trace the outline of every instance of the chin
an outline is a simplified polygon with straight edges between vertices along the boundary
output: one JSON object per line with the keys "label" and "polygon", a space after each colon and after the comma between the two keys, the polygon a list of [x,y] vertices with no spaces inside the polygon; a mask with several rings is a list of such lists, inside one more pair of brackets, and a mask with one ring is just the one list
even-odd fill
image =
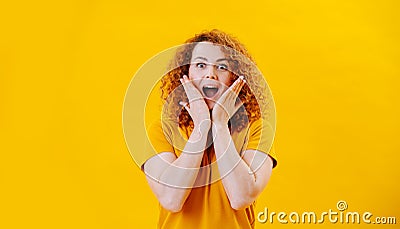
{"label": "chin", "polygon": [[215,104],[215,102],[208,100],[206,100],[206,103],[210,111],[211,110],[212,110]]}

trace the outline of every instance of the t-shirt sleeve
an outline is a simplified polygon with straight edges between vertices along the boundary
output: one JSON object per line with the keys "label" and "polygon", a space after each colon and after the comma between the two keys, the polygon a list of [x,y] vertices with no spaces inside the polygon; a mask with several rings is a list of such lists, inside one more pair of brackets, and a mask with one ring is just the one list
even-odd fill
{"label": "t-shirt sleeve", "polygon": [[251,149],[259,151],[266,153],[270,156],[273,161],[273,167],[276,167],[277,163],[277,159],[275,149],[273,144],[274,136],[274,129],[269,122],[260,119],[255,121],[250,124],[248,143],[246,149]]}
{"label": "t-shirt sleeve", "polygon": [[159,153],[164,152],[170,152],[174,153],[174,148],[171,143],[172,141],[169,136],[168,133],[168,129],[166,128],[163,129],[162,125],[160,121],[155,121],[152,123],[146,128],[147,136],[148,141],[146,141],[145,150],[144,154],[145,154],[141,163],[141,166],[149,159]]}

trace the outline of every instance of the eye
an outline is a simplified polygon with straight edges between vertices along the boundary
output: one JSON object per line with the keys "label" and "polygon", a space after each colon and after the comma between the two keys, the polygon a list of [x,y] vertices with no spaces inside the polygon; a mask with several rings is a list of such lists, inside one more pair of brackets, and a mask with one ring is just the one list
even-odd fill
{"label": "eye", "polygon": [[217,69],[223,71],[227,71],[228,70],[228,66],[225,64],[218,64],[217,67]]}
{"label": "eye", "polygon": [[196,67],[199,68],[205,68],[206,66],[206,64],[204,63],[196,63]]}

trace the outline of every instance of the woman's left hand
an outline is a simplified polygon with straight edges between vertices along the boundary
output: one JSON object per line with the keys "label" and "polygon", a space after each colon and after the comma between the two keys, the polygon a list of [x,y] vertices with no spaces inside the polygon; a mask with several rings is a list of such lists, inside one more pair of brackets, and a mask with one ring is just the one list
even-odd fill
{"label": "woman's left hand", "polygon": [[246,82],[243,76],[240,76],[222,95],[215,104],[212,113],[212,122],[217,125],[227,125],[229,120],[236,112],[242,104],[241,100],[237,101],[237,100],[239,93]]}

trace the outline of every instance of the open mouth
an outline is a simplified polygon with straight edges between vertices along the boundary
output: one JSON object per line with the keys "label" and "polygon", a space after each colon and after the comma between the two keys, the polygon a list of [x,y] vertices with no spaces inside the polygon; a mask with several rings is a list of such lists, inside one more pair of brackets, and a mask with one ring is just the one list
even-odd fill
{"label": "open mouth", "polygon": [[216,86],[206,85],[208,86],[204,86],[203,88],[203,92],[206,97],[210,98],[214,97],[217,93],[218,91],[218,87]]}

